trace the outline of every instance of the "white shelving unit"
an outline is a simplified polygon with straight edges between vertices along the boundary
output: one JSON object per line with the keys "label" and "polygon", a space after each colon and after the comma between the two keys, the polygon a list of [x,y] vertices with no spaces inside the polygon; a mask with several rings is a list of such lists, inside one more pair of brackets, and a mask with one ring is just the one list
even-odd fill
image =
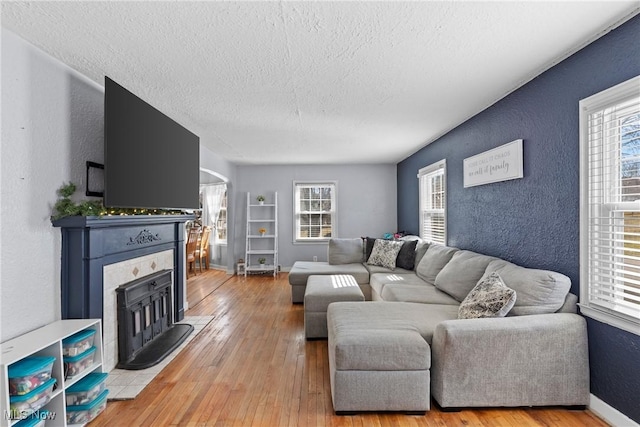
{"label": "white shelving unit", "polygon": [[[56,379],[56,388],[52,393],[50,402],[40,409],[55,413],[55,419],[47,421],[45,425],[66,426],[66,403],[65,390],[91,372],[102,372],[103,362],[102,331],[100,319],[70,319],[57,321],[53,323],[5,342],[1,344],[0,373],[0,426],[12,426],[21,420],[8,420],[10,402],[8,376],[8,366],[28,356],[40,356],[55,357],[52,373],[52,377]],[[93,365],[81,373],[65,380],[62,347],[62,340],[84,329],[94,329],[96,332],[94,336],[94,345],[96,349]]]}
{"label": "white shelving unit", "polygon": [[[247,194],[247,215],[244,276],[252,272],[272,272],[275,278],[278,273],[278,213],[277,192],[274,192],[272,196],[266,195],[266,200],[261,204],[256,200],[256,196],[252,197],[250,191]],[[258,259],[265,258],[267,262],[263,265],[259,265]],[[266,233],[262,235],[257,231],[261,228],[267,229]]]}

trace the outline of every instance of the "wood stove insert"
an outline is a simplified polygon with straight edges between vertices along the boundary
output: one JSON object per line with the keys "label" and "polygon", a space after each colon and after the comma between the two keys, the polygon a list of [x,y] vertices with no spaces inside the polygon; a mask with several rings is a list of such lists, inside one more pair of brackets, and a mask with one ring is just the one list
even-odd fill
{"label": "wood stove insert", "polygon": [[163,270],[125,284],[116,289],[118,313],[118,347],[119,359],[118,368],[134,370],[148,368],[160,362],[184,341],[193,330],[193,326],[185,324],[174,324],[172,320],[172,270]]}

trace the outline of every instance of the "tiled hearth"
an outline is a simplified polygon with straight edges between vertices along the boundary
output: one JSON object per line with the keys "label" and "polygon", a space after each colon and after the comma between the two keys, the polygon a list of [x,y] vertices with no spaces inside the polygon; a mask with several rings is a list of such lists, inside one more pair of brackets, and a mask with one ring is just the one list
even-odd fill
{"label": "tiled hearth", "polygon": [[108,400],[125,400],[134,399],[193,339],[213,320],[214,316],[186,316],[180,323],[186,323],[193,326],[194,330],[179,347],[174,350],[170,355],[158,364],[149,368],[141,370],[127,370],[115,369],[111,371],[109,376],[106,381],[109,392]]}
{"label": "tiled hearth", "polygon": [[156,272],[174,267],[173,261],[174,257],[173,249],[103,266],[103,301],[104,305],[103,312],[103,325],[104,367],[107,372],[115,368],[118,361],[117,300],[115,289],[124,284]]}

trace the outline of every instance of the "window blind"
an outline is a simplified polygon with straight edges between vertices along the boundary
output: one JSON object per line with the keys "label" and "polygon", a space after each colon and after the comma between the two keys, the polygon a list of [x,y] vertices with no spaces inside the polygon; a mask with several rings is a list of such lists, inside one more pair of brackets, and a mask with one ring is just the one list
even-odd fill
{"label": "window blind", "polygon": [[443,160],[422,169],[418,173],[420,197],[420,236],[424,239],[431,242],[446,244],[446,185],[445,178],[446,162]]}
{"label": "window blind", "polygon": [[294,183],[294,212],[296,220],[295,233],[297,240],[321,240],[335,237],[335,231],[336,185],[335,183]]}
{"label": "window blind", "polygon": [[582,147],[587,149],[583,159],[583,182],[586,174],[586,194],[583,194],[582,214],[585,219],[581,233],[584,243],[581,256],[583,279],[587,284],[582,293],[588,307],[603,311],[640,324],[640,79],[630,84],[604,92],[581,102]]}

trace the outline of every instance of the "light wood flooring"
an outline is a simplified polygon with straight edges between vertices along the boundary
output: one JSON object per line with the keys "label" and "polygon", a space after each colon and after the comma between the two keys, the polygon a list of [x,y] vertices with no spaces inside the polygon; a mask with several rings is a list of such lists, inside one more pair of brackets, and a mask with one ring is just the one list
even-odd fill
{"label": "light wood flooring", "polygon": [[434,406],[424,417],[393,413],[370,413],[347,416],[334,416],[331,402],[326,341],[305,341],[303,329],[303,306],[290,303],[290,287],[285,273],[275,280],[272,276],[230,277],[220,285],[216,274],[204,273],[200,278],[206,288],[206,274],[212,274],[211,287],[217,287],[189,309],[186,315],[213,315],[214,319],[134,400],[109,403],[104,413],[91,423],[90,427],[109,426],[353,426],[607,426],[590,412],[555,408],[476,409],[452,413],[441,412]]}
{"label": "light wood flooring", "polygon": [[227,275],[225,271],[221,270],[209,269],[202,272],[190,273],[187,282],[187,297],[188,307],[192,308],[194,307],[227,281],[233,278],[231,275]]}

